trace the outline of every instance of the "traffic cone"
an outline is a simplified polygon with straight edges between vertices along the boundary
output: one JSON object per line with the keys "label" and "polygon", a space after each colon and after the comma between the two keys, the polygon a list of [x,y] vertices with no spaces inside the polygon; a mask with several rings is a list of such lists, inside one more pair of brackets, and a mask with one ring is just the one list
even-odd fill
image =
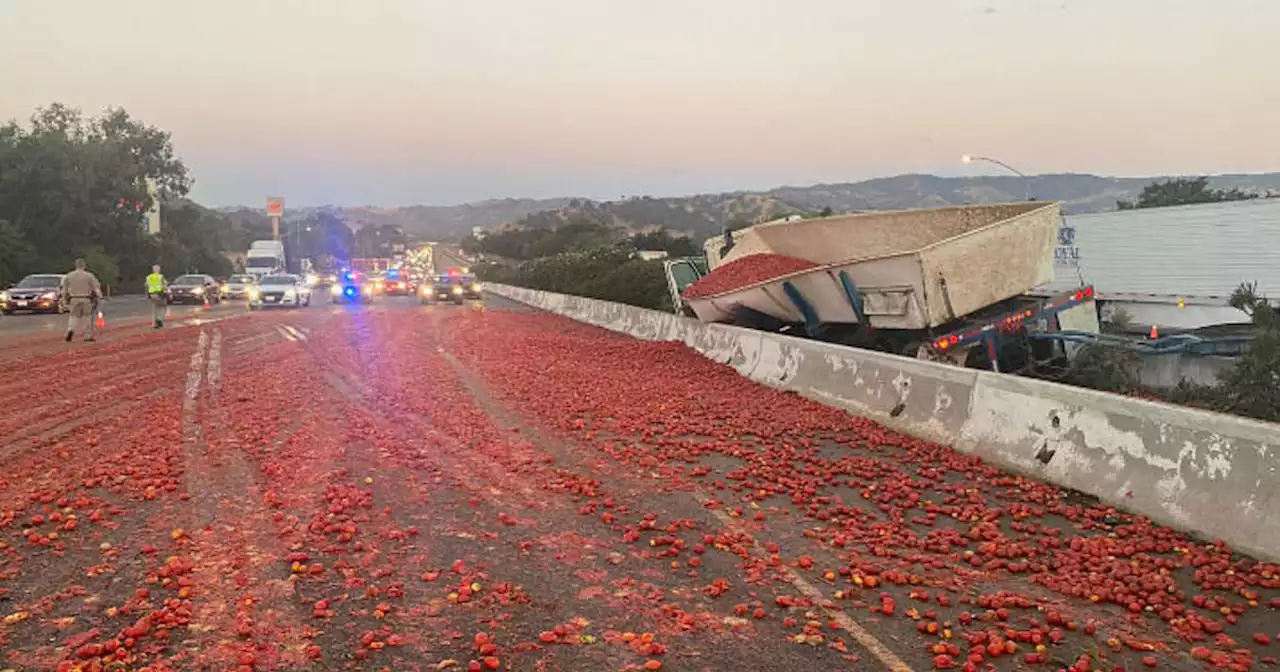
{"label": "traffic cone", "polygon": [[203,310],[207,311],[211,309],[211,305],[207,297],[204,298]]}
{"label": "traffic cone", "polygon": [[1150,330],[1149,335],[1149,340],[1155,340],[1159,338],[1157,325],[1153,324]]}
{"label": "traffic cone", "polygon": [[103,329],[105,326],[105,320],[103,312],[99,309],[96,319],[95,328],[99,330]]}

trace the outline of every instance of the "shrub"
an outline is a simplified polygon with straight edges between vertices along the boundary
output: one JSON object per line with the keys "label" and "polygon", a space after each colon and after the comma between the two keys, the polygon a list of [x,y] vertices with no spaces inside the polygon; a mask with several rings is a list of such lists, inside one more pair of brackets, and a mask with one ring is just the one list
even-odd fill
{"label": "shrub", "polygon": [[478,264],[474,270],[482,281],[510,284],[537,290],[576,295],[628,304],[656,310],[669,310],[671,304],[661,261],[647,261],[635,258],[633,250],[626,246],[611,246],[576,252],[568,252],[511,265],[492,263]]}

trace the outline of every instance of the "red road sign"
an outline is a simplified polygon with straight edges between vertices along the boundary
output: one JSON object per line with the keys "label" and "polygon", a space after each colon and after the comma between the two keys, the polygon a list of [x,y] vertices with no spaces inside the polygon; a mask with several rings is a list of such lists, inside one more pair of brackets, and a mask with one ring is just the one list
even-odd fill
{"label": "red road sign", "polygon": [[266,211],[269,216],[276,217],[283,216],[284,199],[281,197],[268,197]]}

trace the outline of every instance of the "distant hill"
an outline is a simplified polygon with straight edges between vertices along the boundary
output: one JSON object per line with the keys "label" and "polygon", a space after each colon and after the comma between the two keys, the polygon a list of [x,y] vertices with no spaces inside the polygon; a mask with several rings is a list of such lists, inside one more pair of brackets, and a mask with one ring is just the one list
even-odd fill
{"label": "distant hill", "polygon": [[[491,200],[455,206],[413,206],[400,208],[334,207],[286,209],[286,219],[308,216],[321,209],[333,212],[355,226],[392,225],[419,239],[457,240],[469,234],[474,226],[491,230],[507,225],[535,228],[552,228],[579,217],[605,221],[637,231],[661,227],[701,239],[719,232],[722,222],[757,221],[795,212],[817,212],[829,207],[836,212],[900,209],[1016,201],[1025,199],[1028,187],[1035,200],[1061,200],[1067,213],[1094,212],[1115,209],[1117,200],[1134,200],[1145,185],[1167,177],[1114,178],[1085,174],[1053,174],[1032,176],[1026,181],[1016,176],[944,177],[917,174],[873,179],[860,182],[777,188],[765,191],[671,197],[641,197],[603,202],[572,198]],[[1280,194],[1280,173],[1259,174],[1224,174],[1209,178],[1213,188],[1235,188],[1259,194]],[[261,221],[262,211],[245,208],[223,208],[222,213],[246,223]]]}
{"label": "distant hill", "polygon": [[[560,208],[575,200],[570,198],[530,199],[507,198],[476,202],[453,206],[412,206],[397,208],[383,208],[372,206],[347,207],[329,206],[291,208],[286,205],[285,222],[307,218],[322,210],[338,215],[353,228],[386,225],[399,227],[411,236],[427,239],[457,240],[469,235],[474,227],[494,229],[532,213]],[[239,221],[266,221],[264,210],[237,206],[220,208],[220,212]]]}

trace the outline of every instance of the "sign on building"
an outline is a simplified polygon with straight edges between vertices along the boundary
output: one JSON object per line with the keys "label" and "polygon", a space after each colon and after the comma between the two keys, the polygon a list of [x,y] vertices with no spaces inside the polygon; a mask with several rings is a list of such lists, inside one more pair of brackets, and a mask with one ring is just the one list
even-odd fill
{"label": "sign on building", "polygon": [[1064,223],[1059,230],[1058,245],[1055,249],[1055,265],[1063,267],[1079,267],[1079,249],[1075,242],[1075,228]]}
{"label": "sign on building", "polygon": [[284,197],[268,197],[267,200],[266,214],[270,217],[282,217],[284,205]]}

